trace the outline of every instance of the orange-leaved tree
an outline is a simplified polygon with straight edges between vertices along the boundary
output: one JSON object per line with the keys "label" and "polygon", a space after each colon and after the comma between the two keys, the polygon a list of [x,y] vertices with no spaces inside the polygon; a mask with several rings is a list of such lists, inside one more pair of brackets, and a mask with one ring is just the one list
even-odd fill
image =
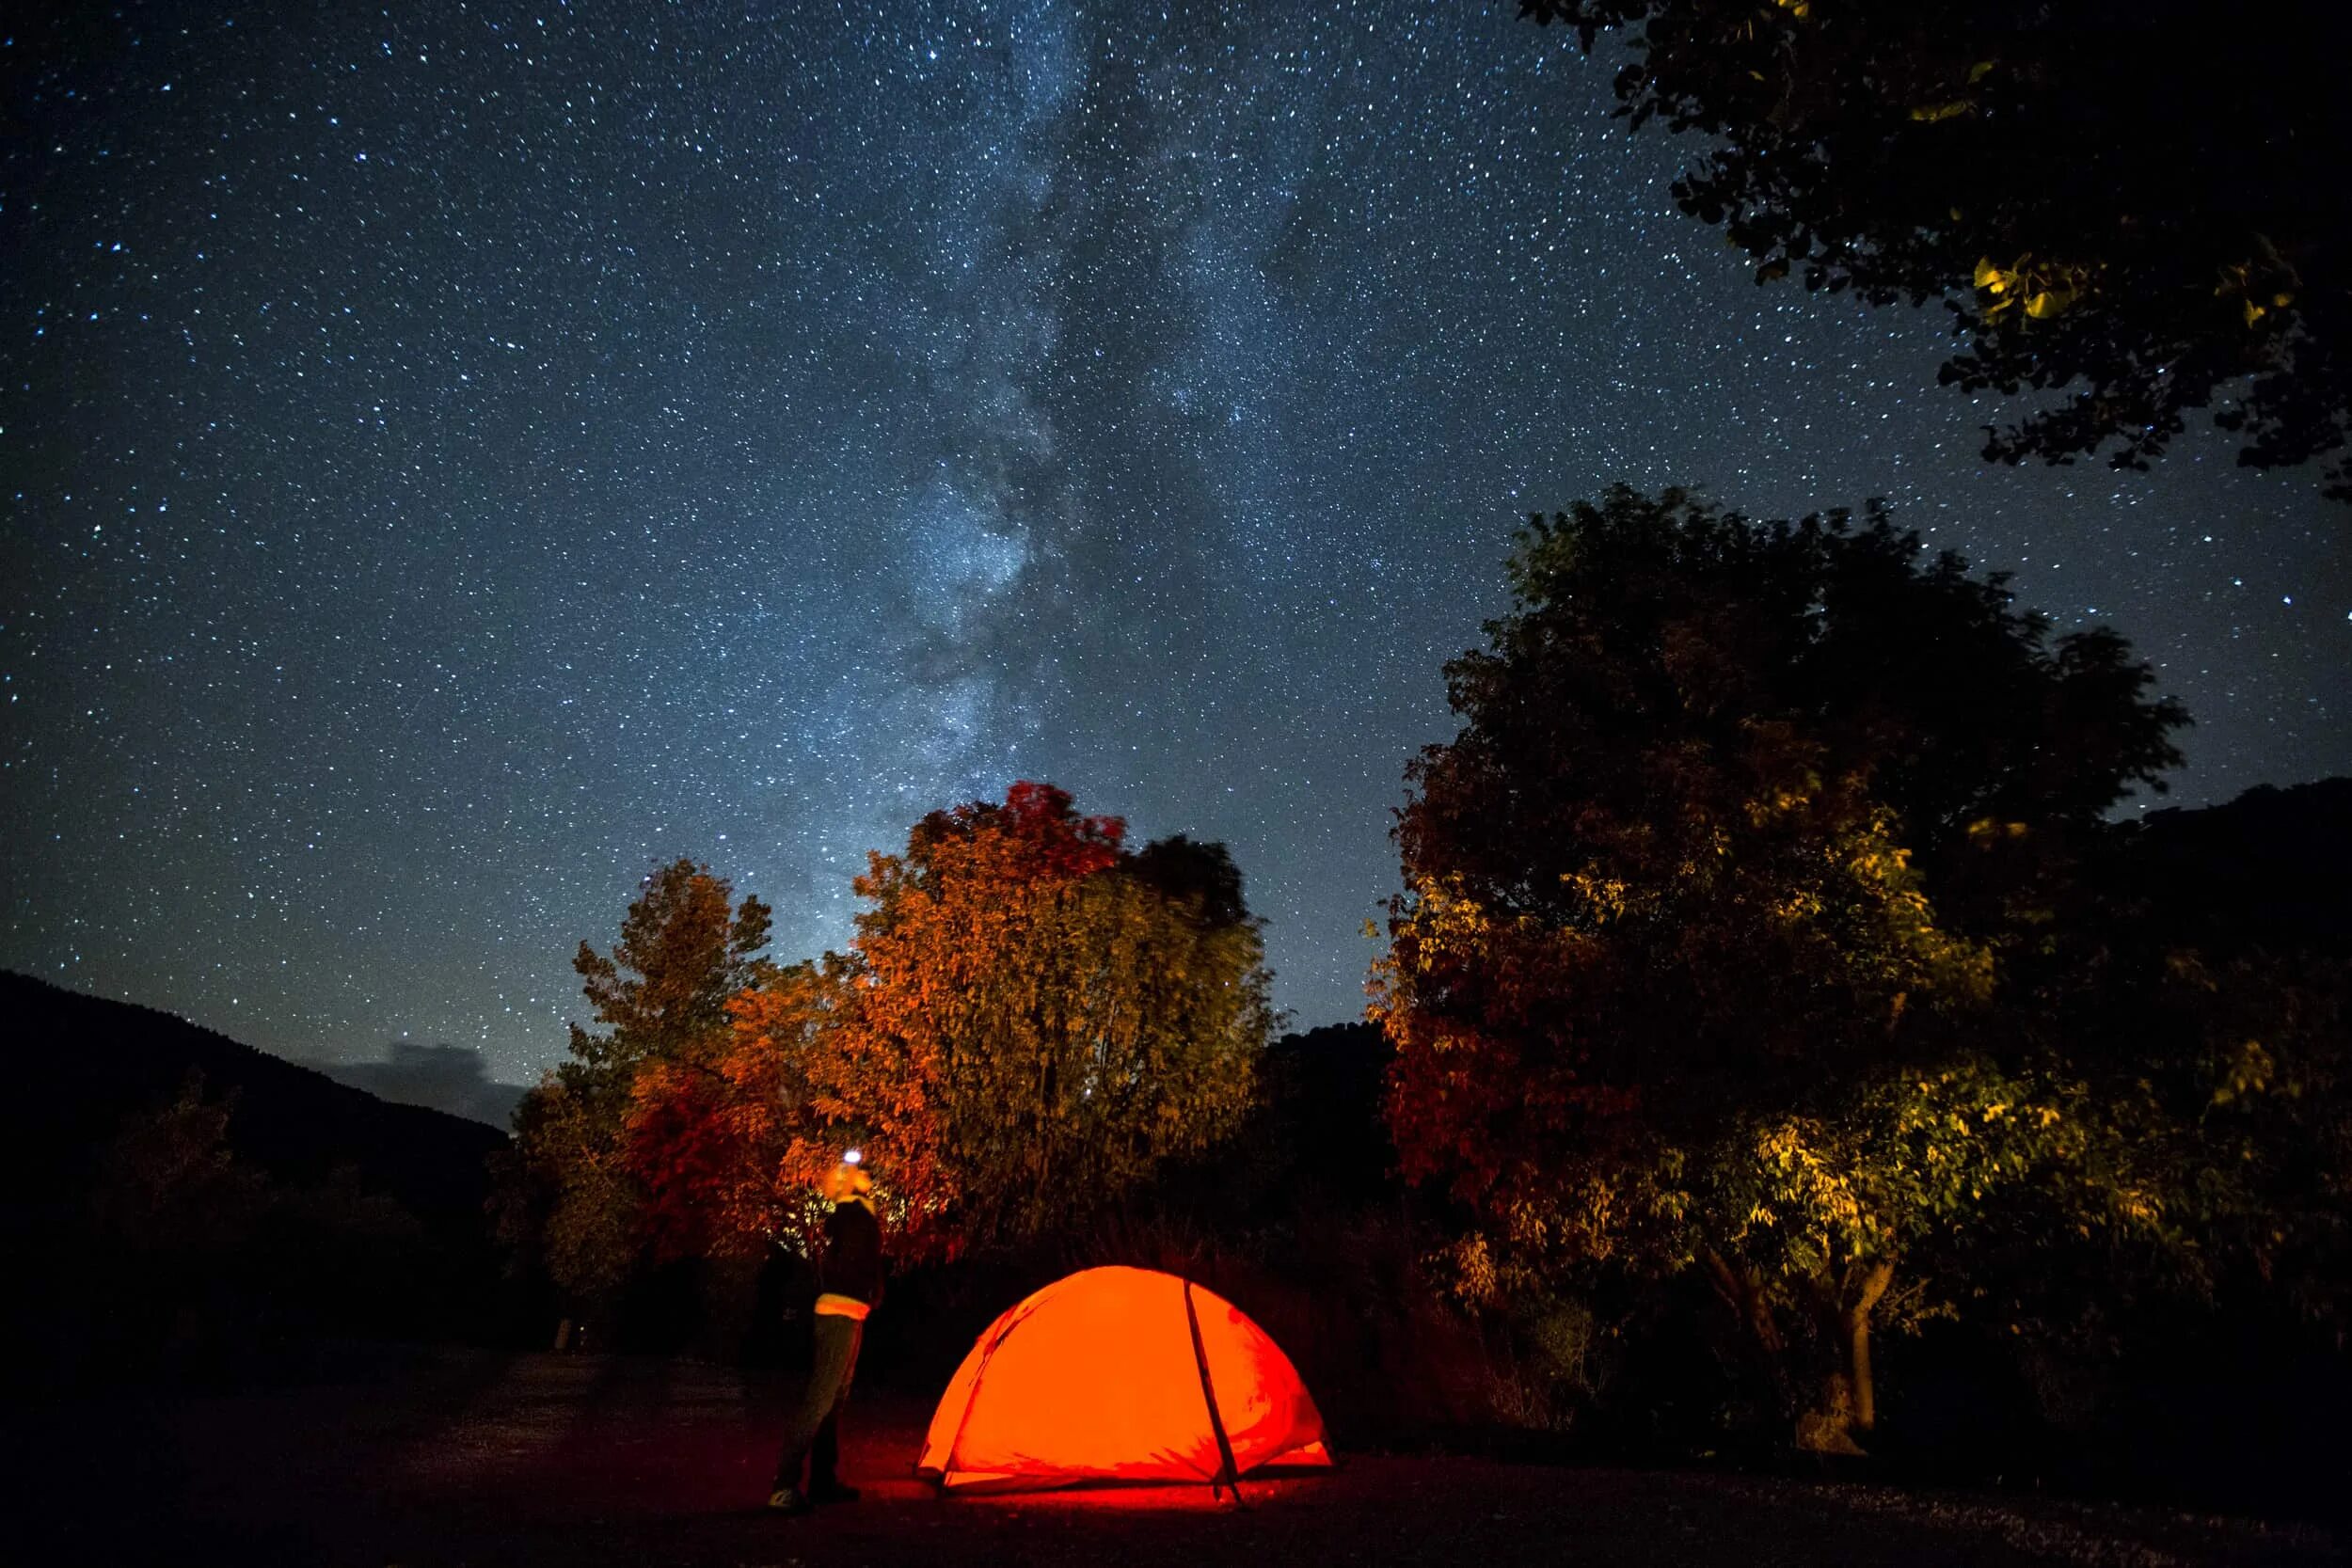
{"label": "orange-leaved tree", "polygon": [[946,1252],[1015,1243],[1114,1201],[1169,1158],[1200,1150],[1232,1130],[1252,1101],[1256,1063],[1274,1022],[1258,923],[1246,911],[1238,873],[1223,847],[1172,837],[1129,852],[1119,818],[1079,816],[1065,791],[1023,781],[1000,802],[974,802],[925,816],[899,855],[875,855],[855,887],[866,901],[852,953],[816,972],[790,972],[736,1004],[736,1074],[781,1086],[766,1149],[774,1159],[779,1220],[849,1143],[862,1146],[883,1193],[901,1253]]}
{"label": "orange-leaved tree", "polygon": [[558,1280],[582,1290],[615,1285],[637,1256],[745,1256],[805,1233],[820,1217],[812,1194],[847,1147],[864,1148],[902,1257],[1019,1242],[1111,1203],[1169,1159],[1200,1150],[1233,1130],[1253,1101],[1256,1063],[1274,1023],[1259,929],[1224,847],[1172,837],[1129,851],[1119,818],[1078,816],[1065,791],[1025,781],[999,802],[974,802],[925,816],[899,855],[875,855],[855,888],[868,903],[850,951],[787,967],[750,962],[751,948],[716,939],[727,929],[765,939],[766,910],[725,923],[726,887],[688,865],[651,884],[611,962],[583,948],[581,967],[612,1036],[576,1035],[575,1057],[530,1096],[518,1118],[525,1164],[539,1176],[546,1250]]}
{"label": "orange-leaved tree", "polygon": [[728,1000],[768,975],[769,908],[753,896],[734,905],[730,883],[693,862],[681,860],[649,874],[627,912],[619,940],[609,958],[583,942],[574,961],[601,1032],[571,1026],[570,1058],[528,1093],[516,1114],[516,1144],[503,1185],[501,1228],[511,1242],[539,1248],[556,1283],[585,1296],[606,1295],[624,1283],[650,1243],[673,1252],[692,1250],[701,1238],[702,1218],[681,1201],[688,1184],[663,1179],[675,1165],[700,1169],[721,1157],[707,1122],[711,1094],[660,1094],[656,1087],[710,1080],[732,1037]]}

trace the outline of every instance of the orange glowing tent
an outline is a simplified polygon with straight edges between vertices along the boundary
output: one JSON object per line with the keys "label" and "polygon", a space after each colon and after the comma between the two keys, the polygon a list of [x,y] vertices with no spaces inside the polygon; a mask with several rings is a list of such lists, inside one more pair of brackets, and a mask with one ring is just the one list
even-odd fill
{"label": "orange glowing tent", "polygon": [[1232,1486],[1238,1474],[1266,1465],[1328,1466],[1331,1462],[1318,1411],[1288,1357],[1256,1323],[1216,1294],[1172,1275],[1126,1266],[1086,1270],[1043,1288],[1004,1313],[980,1336],[954,1375],[930,1425],[916,1472],[956,1490],[1032,1490],[1092,1481],[1173,1481]]}

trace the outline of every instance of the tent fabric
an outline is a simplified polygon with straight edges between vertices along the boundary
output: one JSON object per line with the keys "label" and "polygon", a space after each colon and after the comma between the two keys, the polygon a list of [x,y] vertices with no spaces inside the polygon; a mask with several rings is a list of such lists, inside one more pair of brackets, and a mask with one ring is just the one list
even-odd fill
{"label": "tent fabric", "polygon": [[1172,1275],[1124,1266],[1087,1270],[1049,1285],[1008,1310],[979,1337],[948,1385],[930,1428],[916,1472],[958,1490],[1028,1490],[1107,1481],[1216,1483],[1230,1473],[1222,1447],[1231,1445],[1231,1471],[1244,1473],[1269,1465],[1327,1466],[1331,1463],[1319,1413],[1288,1357],[1258,1325],[1220,1296]]}

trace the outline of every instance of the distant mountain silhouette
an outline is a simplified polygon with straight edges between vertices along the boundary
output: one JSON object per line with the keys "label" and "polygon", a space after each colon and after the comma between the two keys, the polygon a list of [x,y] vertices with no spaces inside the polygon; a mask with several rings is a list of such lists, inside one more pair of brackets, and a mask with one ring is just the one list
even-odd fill
{"label": "distant mountain silhouette", "polygon": [[2151,811],[2128,830],[2118,863],[2124,891],[2146,901],[2176,936],[2221,956],[2252,948],[2352,954],[2352,778],[2337,778],[2288,787],[2259,785],[2219,806]]}
{"label": "distant mountain silhouette", "polygon": [[525,1085],[492,1081],[477,1050],[448,1044],[422,1044],[405,1040],[389,1042],[387,1057],[376,1061],[305,1062],[335,1080],[389,1101],[432,1108],[504,1130],[510,1126],[513,1113],[526,1091]]}
{"label": "distant mountain silhouette", "polygon": [[202,1071],[207,1100],[237,1091],[228,1139],[237,1157],[284,1183],[310,1184],[348,1166],[369,1189],[384,1192],[429,1226],[479,1232],[491,1181],[485,1161],[508,1140],[493,1127],[419,1106],[394,1103],[148,1006],[81,995],[24,975],[0,974],[0,1024],[5,1024],[8,1092],[0,1098],[0,1164],[16,1195],[57,1196],[81,1189],[97,1156],[129,1118],[172,1101],[191,1069]]}

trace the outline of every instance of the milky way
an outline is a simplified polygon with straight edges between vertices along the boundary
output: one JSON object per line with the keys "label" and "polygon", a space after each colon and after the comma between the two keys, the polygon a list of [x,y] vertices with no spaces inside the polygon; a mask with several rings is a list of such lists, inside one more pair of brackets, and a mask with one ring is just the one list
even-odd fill
{"label": "milky way", "polygon": [[569,951],[610,937],[638,877],[684,854],[772,902],[785,957],[846,940],[852,873],[928,809],[1041,777],[1147,834],[1222,838],[1241,863],[1295,1023],[1352,1017],[1372,947],[1360,927],[1396,880],[1388,820],[1411,752],[1450,733],[1439,666],[1503,605],[1499,566],[1517,521],[1615,482],[1687,484],[1771,515],[1887,496],[1904,522],[2015,579],[2062,627],[2112,620],[2199,716],[2176,800],[2352,770],[2341,672],[2352,658],[2352,515],[2320,501],[2313,476],[2237,471],[2227,444],[2191,438],[2152,474],[1982,466],[1979,427],[2011,412],[1934,388],[1942,318],[1758,287],[1718,234],[1676,215],[1665,190],[1683,148],[1608,118],[1611,60],[1491,11],[1341,5],[1138,8],[562,4],[69,11],[0,45],[0,399],[3,964],[155,1005],[289,1054],[364,1057],[396,1037],[475,1045],[510,1080],[548,1064],[578,1005]]}

